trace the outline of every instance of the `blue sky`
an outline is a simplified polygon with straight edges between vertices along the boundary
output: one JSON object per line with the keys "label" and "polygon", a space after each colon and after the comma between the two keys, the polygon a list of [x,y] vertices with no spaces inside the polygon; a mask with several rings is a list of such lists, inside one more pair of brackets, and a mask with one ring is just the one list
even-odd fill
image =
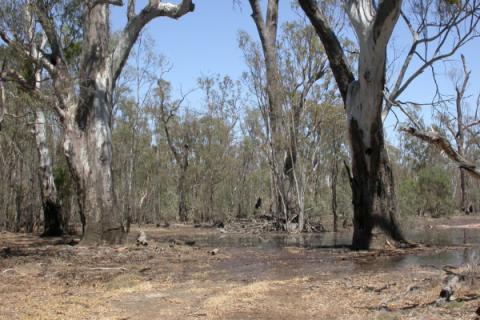
{"label": "blue sky", "polygon": [[[175,91],[182,87],[184,92],[196,87],[196,80],[202,73],[211,75],[220,74],[221,76],[228,75],[234,80],[238,79],[246,67],[243,62],[242,54],[237,43],[237,33],[239,29],[246,30],[254,39],[258,39],[256,27],[250,15],[251,11],[248,1],[244,0],[242,10],[233,9],[233,0],[193,0],[196,6],[195,11],[184,16],[177,20],[161,17],[150,22],[147,28],[151,36],[155,39],[159,53],[165,54],[173,65],[173,69],[167,74],[166,79],[171,82]],[[475,107],[477,97],[479,93],[480,73],[478,72],[480,63],[480,41],[474,41],[467,45],[449,61],[436,63],[436,71],[443,74],[454,64],[460,68],[461,64],[454,62],[460,60],[460,53],[464,53],[469,68],[472,72],[468,94],[474,95],[469,100],[471,107]],[[399,99],[403,101],[413,101],[424,103],[431,101],[434,91],[434,87],[429,70],[411,84],[408,90]],[[125,7],[112,7],[111,17],[114,29],[122,29],[126,22],[126,11]],[[402,20],[397,25],[394,35],[395,42],[401,45],[408,45],[412,40]],[[280,23],[297,19],[296,15],[291,9],[290,1],[281,0],[279,12]],[[442,92],[453,92],[452,87],[447,80],[441,80]],[[190,103],[193,108],[201,95],[197,93],[190,96]],[[147,0],[137,1],[137,12],[146,5]],[[386,126],[393,127],[395,119],[391,114]],[[426,118],[430,117],[430,112],[427,107],[425,112]],[[261,4],[265,7],[267,0],[262,0]],[[393,53],[389,52],[390,58]]]}

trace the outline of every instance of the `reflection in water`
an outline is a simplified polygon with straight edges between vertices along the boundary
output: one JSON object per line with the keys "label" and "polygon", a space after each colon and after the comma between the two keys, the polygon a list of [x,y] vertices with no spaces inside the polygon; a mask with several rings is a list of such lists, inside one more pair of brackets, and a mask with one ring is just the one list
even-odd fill
{"label": "reflection in water", "polygon": [[[292,247],[313,248],[343,248],[351,246],[352,232],[339,232],[337,233],[330,232],[326,233],[306,234],[263,234],[259,235],[251,234],[210,234],[196,237],[197,244],[208,247],[225,247],[238,248],[251,247],[274,248]],[[410,241],[433,245],[452,245],[475,244],[480,244],[479,230],[475,229],[412,229],[407,232],[406,237]],[[193,240],[190,236],[179,236],[178,240]],[[168,241],[168,239],[158,238],[155,240]]]}
{"label": "reflection in water", "polygon": [[[254,247],[275,248],[290,247],[315,248],[338,248],[347,247],[351,244],[352,232],[337,232],[339,233],[327,232],[329,233],[305,234],[264,234],[260,235],[250,234],[213,234],[202,236],[196,238],[197,243],[203,246],[212,247],[216,246],[237,248],[244,247]],[[475,244],[480,244],[479,230],[473,229],[414,229],[408,231],[406,236],[410,241],[434,245],[452,245]],[[188,236],[178,238],[181,240],[192,240]]]}
{"label": "reflection in water", "polygon": [[[222,247],[235,248],[245,253],[250,251],[261,252],[279,253],[284,252],[286,247],[295,247],[317,249],[310,266],[317,270],[319,261],[326,258],[328,252],[323,249],[345,249],[351,244],[352,232],[342,232],[336,233],[330,232],[317,234],[263,234],[259,235],[249,234],[210,234],[196,237],[196,244],[205,247]],[[329,272],[335,272],[340,271],[345,272],[385,270],[397,268],[406,268],[416,265],[424,266],[429,265],[439,266],[444,265],[454,265],[470,263],[477,260],[480,255],[480,247],[471,247],[465,249],[439,253],[393,257],[364,261],[334,262]],[[480,244],[479,230],[474,229],[414,229],[408,231],[406,237],[411,241],[434,246],[451,245]],[[249,272],[260,273],[263,267],[271,272],[280,273],[302,272],[307,266],[304,261],[294,270],[277,265],[271,261],[254,260],[258,261],[252,265],[243,265],[242,270]],[[193,240],[189,236],[179,237],[180,240]],[[292,257],[283,257],[279,260],[299,259]],[[167,241],[168,239],[158,238],[154,240]],[[322,263],[322,268],[326,267]]]}
{"label": "reflection in water", "polygon": [[[386,270],[394,268],[398,269],[407,268],[417,265],[418,266],[425,266],[429,265],[438,266],[449,265],[470,264],[476,262],[480,252],[480,247],[476,247],[472,248],[466,248],[462,250],[456,250],[445,252],[437,253],[430,255],[416,255],[392,257],[388,259],[379,259],[374,261],[375,269],[384,269]],[[372,261],[364,262],[355,261],[355,269],[359,271],[372,270]]]}
{"label": "reflection in water", "polygon": [[455,229],[431,229],[421,230],[423,229],[412,230],[407,234],[407,238],[411,241],[439,245],[451,245],[474,244],[479,244],[480,242],[478,229]]}

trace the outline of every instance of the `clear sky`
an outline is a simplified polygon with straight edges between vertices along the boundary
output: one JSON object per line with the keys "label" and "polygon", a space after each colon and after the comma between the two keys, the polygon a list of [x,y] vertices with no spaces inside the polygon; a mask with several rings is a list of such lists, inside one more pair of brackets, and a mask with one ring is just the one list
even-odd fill
{"label": "clear sky", "polygon": [[[176,20],[164,17],[157,18],[148,24],[148,31],[157,43],[158,52],[167,56],[173,65],[173,69],[166,75],[166,79],[172,83],[175,92],[182,86],[184,92],[196,87],[196,78],[203,74],[213,75],[218,74],[222,76],[228,75],[236,81],[246,69],[242,55],[237,43],[237,33],[239,29],[246,30],[254,39],[258,39],[257,31],[253,20],[250,16],[251,10],[247,0],[243,0],[242,10],[233,9],[233,0],[194,0],[196,10]],[[440,62],[436,64],[436,72],[444,74],[455,62],[457,67],[461,69],[461,65],[452,60],[460,61],[460,52],[465,55],[469,69],[472,71],[468,94],[473,95],[469,100],[471,107],[475,108],[477,97],[479,93],[480,74],[479,70],[480,60],[480,38],[461,49],[459,53],[446,62]],[[431,101],[433,96],[434,88],[430,69],[411,84],[408,90],[399,99],[403,101],[413,101],[423,103]],[[397,25],[393,38],[400,47],[411,43],[411,37],[406,28],[404,22],[400,21]],[[111,17],[114,29],[122,29],[126,22],[126,6],[122,7],[112,7]],[[281,0],[279,12],[280,23],[298,18],[292,10],[289,0]],[[441,80],[442,92],[453,92],[452,86],[446,81]],[[193,94],[189,99],[193,108],[197,102],[198,94]],[[137,1],[137,12],[146,5],[147,0]],[[396,119],[390,115],[387,124],[390,128]],[[268,1],[264,0],[260,2],[264,8]],[[428,118],[430,112],[426,110],[425,114]],[[176,4],[181,1],[171,1]],[[389,51],[389,57],[394,56]]]}

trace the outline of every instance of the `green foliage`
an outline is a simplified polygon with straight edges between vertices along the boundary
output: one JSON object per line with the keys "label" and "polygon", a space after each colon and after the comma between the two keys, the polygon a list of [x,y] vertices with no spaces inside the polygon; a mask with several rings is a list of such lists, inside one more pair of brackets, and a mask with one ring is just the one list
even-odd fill
{"label": "green foliage", "polygon": [[407,217],[410,216],[417,215],[421,212],[423,202],[420,193],[420,188],[416,180],[410,179],[406,179],[401,182],[398,186],[397,196],[398,200],[399,209],[402,215]]}
{"label": "green foliage", "polygon": [[419,172],[417,180],[413,179],[405,179],[398,184],[397,193],[399,207],[401,214],[405,217],[412,217],[416,215],[420,215],[429,214],[433,217],[438,217],[442,215],[450,215],[454,213],[455,205],[452,195],[451,188],[451,180],[448,175],[446,170],[438,167],[424,169]]}
{"label": "green foliage", "polygon": [[441,0],[445,3],[449,5],[453,5],[458,6],[462,3],[461,2],[460,0]]}
{"label": "green foliage", "polygon": [[53,167],[53,173],[55,185],[57,189],[57,195],[60,200],[68,200],[72,196],[74,191],[73,186],[73,182],[70,173],[67,168],[63,167]]}
{"label": "green foliage", "polygon": [[69,47],[65,48],[64,53],[65,53],[65,57],[68,63],[72,63],[76,61],[79,58],[82,51],[82,49],[83,41],[77,41],[79,42],[72,43]]}
{"label": "green foliage", "polygon": [[437,217],[441,215],[449,215],[453,214],[455,207],[452,197],[451,186],[451,180],[444,169],[436,167],[425,169],[419,173],[418,182],[420,193],[425,203],[424,208],[424,212],[429,212],[433,217]]}

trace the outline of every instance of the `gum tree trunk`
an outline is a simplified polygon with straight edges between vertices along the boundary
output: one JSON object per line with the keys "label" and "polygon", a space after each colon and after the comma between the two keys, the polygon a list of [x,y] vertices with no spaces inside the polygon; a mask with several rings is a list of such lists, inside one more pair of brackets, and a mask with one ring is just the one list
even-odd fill
{"label": "gum tree trunk", "polygon": [[[277,48],[278,6],[279,0],[268,0],[267,9],[264,20],[259,0],[249,0],[252,11],[252,17],[256,25],[260,39],[266,72],[266,94],[269,108],[264,113],[269,115],[265,121],[270,144],[270,172],[272,184],[272,197],[275,204],[275,217],[278,223],[277,227],[281,227],[280,220],[285,220],[287,231],[293,231],[289,227],[290,222],[298,217],[298,225],[297,232],[302,232],[304,225],[304,192],[306,180],[301,180],[306,177],[303,172],[299,174],[303,169],[299,168],[297,143],[300,135],[299,129],[306,107],[306,99],[315,82],[319,80],[324,74],[326,60],[314,58],[307,64],[297,60],[298,67],[302,68],[301,73],[302,88],[296,87],[292,96],[299,96],[293,101],[288,101],[286,90],[286,85],[282,83],[282,73],[279,69],[277,58],[278,53]],[[253,67],[251,72],[255,72]]]}
{"label": "gum tree trunk", "polygon": [[267,81],[266,89],[268,98],[268,119],[267,130],[270,136],[271,142],[271,157],[270,164],[272,180],[274,192],[274,200],[276,203],[276,209],[275,216],[278,222],[281,218],[287,220],[289,211],[293,205],[291,187],[293,185],[291,180],[293,164],[295,160],[290,153],[286,153],[282,141],[285,135],[281,127],[278,123],[281,119],[281,104],[282,96],[277,59],[277,52],[276,47],[278,20],[278,4],[279,0],[268,0],[267,9],[265,20],[263,17],[262,10],[258,0],[248,0],[252,9],[252,17],[255,23],[260,38],[265,61]]}
{"label": "gum tree trunk", "polygon": [[[33,57],[37,62],[42,64],[52,77],[59,105],[56,109],[64,127],[64,151],[77,191],[81,218],[84,228],[84,235],[80,245],[89,246],[104,244],[117,244],[122,242],[126,235],[126,217],[121,216],[114,190],[112,167],[113,156],[111,131],[112,97],[116,82],[127,60],[129,54],[140,32],[146,24],[156,17],[165,16],[176,19],[194,10],[191,0],[184,0],[178,5],[152,0],[136,15],[135,10],[135,0],[128,0],[128,21],[114,50],[110,49],[109,5],[123,5],[122,1],[105,1],[85,0],[83,8],[83,48],[80,61],[79,90],[78,96],[73,78],[68,72],[68,67],[59,36],[53,28],[48,6],[41,0],[37,0],[36,13],[48,39],[52,53],[47,57],[43,55]],[[14,44],[6,39],[9,46]]]}
{"label": "gum tree trunk", "polygon": [[[39,157],[39,163],[38,174],[42,198],[42,207],[44,214],[44,230],[42,236],[60,236],[64,233],[61,227],[62,221],[62,209],[57,194],[52,171],[52,157],[47,142],[45,124],[45,117],[44,112],[38,108],[35,112],[35,120],[33,124],[32,134],[35,141]],[[36,71],[34,77],[36,81],[32,84],[28,83],[16,70],[8,70],[0,75],[1,81],[11,81],[16,82],[19,86],[18,88],[29,94],[32,100],[39,99],[38,92],[39,94],[41,79],[40,70]],[[0,86],[2,90],[2,98],[4,98],[3,93],[3,87]],[[4,107],[2,113],[6,112]],[[19,215],[16,216],[20,219]]]}
{"label": "gum tree trunk", "polygon": [[384,246],[383,236],[387,235],[396,240],[404,240],[398,224],[399,218],[392,172],[385,145],[381,114],[383,106],[383,93],[385,81],[386,46],[399,16],[402,0],[385,0],[380,2],[376,9],[369,0],[352,0],[347,3],[346,11],[358,37],[360,52],[358,63],[359,80],[355,80],[337,37],[315,0],[299,0],[300,5],[312,23],[326,50],[336,81],[345,104],[352,154],[352,170],[350,177],[353,196],[354,214],[354,231],[352,249],[371,249]]}
{"label": "gum tree trunk", "polygon": [[61,227],[62,223],[62,208],[58,199],[52,171],[52,159],[46,139],[45,120],[45,116],[43,110],[37,109],[35,113],[36,115],[33,133],[35,140],[39,157],[39,167],[38,171],[41,188],[42,198],[42,204],[44,215],[44,230],[41,236],[45,237],[54,236],[63,236],[63,231]]}

